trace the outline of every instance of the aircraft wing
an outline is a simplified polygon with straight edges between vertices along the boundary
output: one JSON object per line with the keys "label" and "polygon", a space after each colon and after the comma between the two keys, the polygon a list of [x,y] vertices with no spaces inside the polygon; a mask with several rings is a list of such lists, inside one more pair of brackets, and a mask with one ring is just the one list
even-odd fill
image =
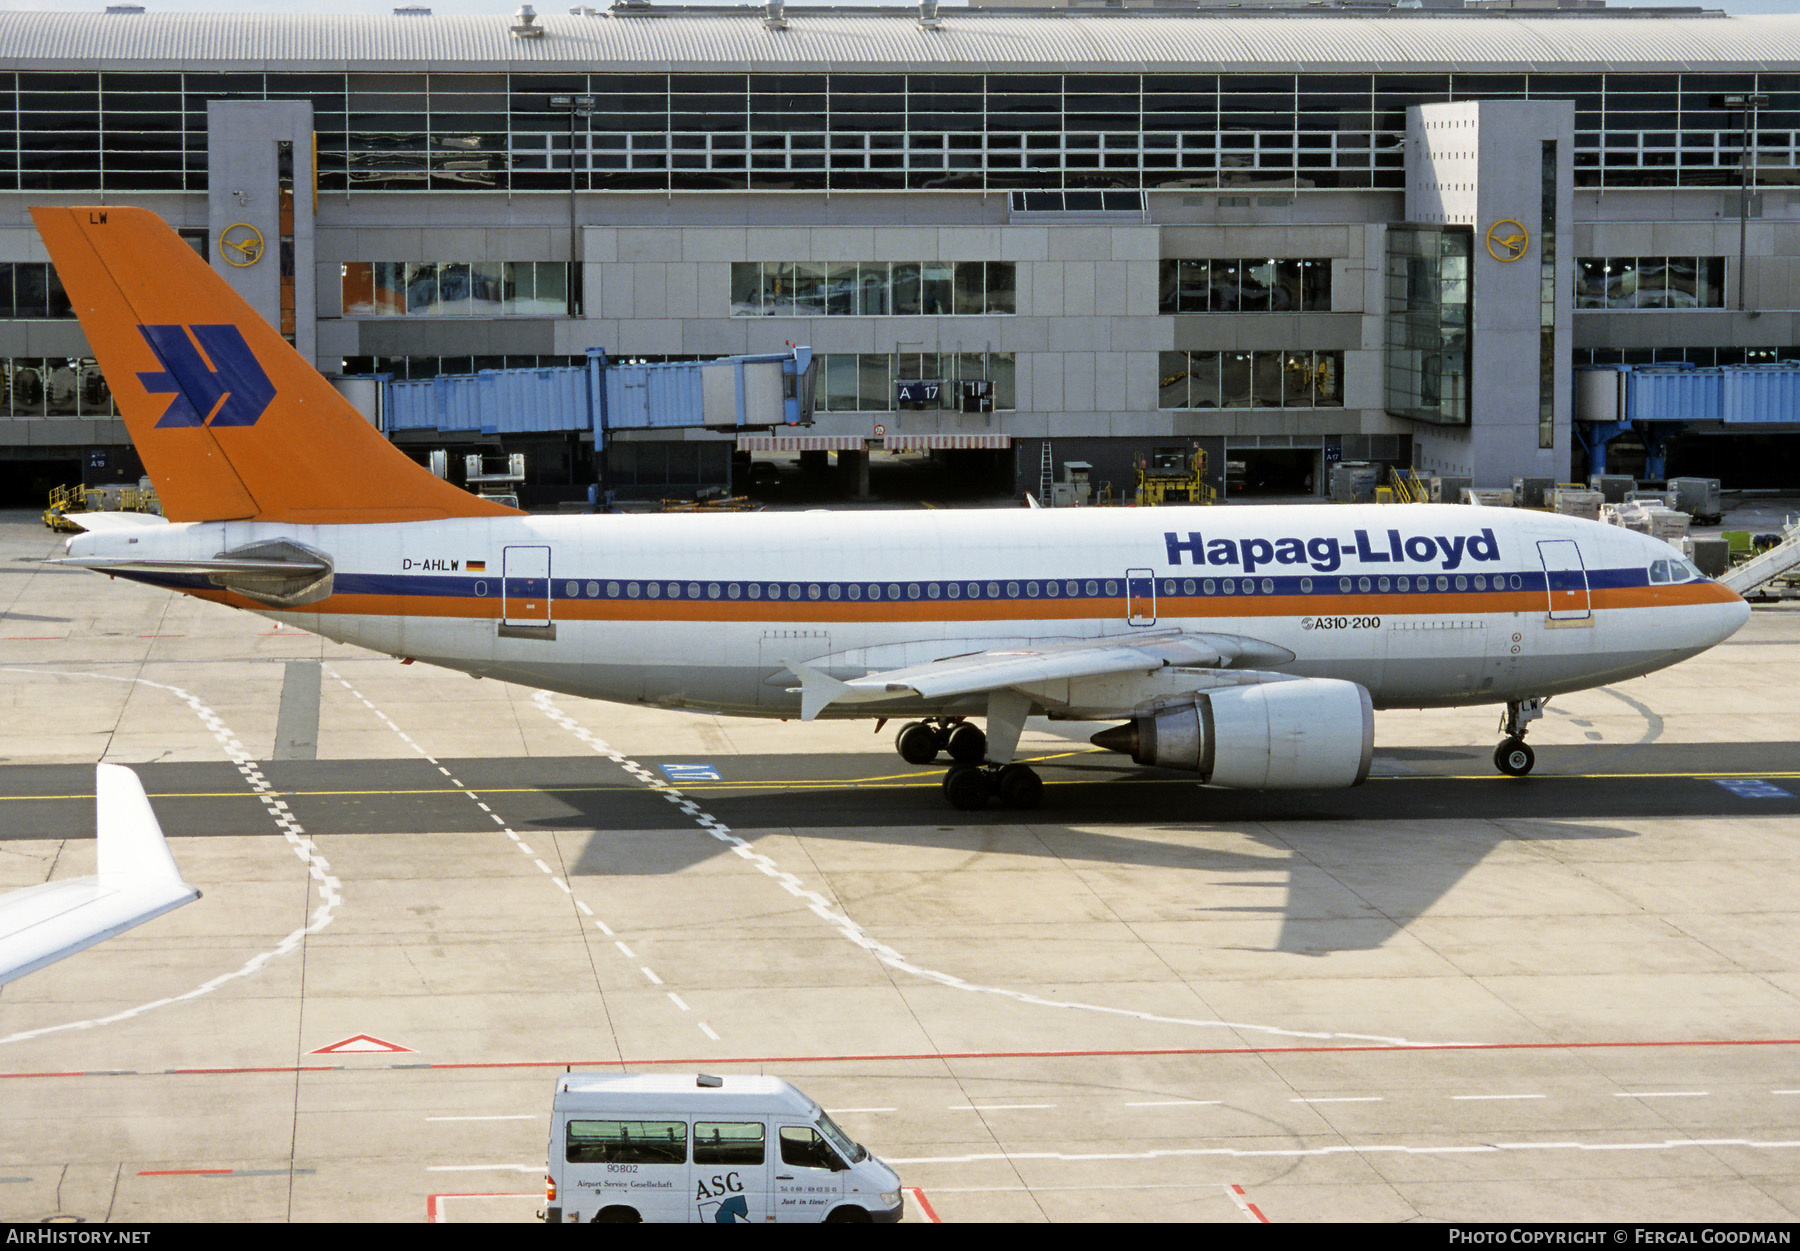
{"label": "aircraft wing", "polygon": [[44,883],[0,896],[0,984],[16,979],[198,898],[200,893],[182,879],[137,776],[126,767],[101,764],[96,769],[98,872],[95,876]]}
{"label": "aircraft wing", "polygon": [[813,665],[789,661],[788,667],[801,679],[802,720],[812,720],[829,704],[870,702],[909,697],[940,699],[1067,679],[1142,671],[1148,673],[1167,667],[1196,668],[1265,667],[1292,662],[1294,654],[1275,645],[1239,636],[1170,631],[972,652],[841,681]]}

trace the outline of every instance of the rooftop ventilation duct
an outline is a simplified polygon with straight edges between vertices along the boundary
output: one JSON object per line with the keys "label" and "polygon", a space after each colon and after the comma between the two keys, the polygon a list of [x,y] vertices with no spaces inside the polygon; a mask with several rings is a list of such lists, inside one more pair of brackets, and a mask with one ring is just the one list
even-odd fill
{"label": "rooftop ventilation duct", "polygon": [[514,15],[515,21],[510,28],[512,34],[519,38],[542,38],[545,29],[537,24],[537,15],[531,5],[523,4]]}
{"label": "rooftop ventilation duct", "polygon": [[938,0],[920,0],[919,7],[919,24],[921,28],[928,30],[937,30],[943,28],[943,22],[938,13]]}
{"label": "rooftop ventilation duct", "polygon": [[764,26],[772,30],[784,30],[788,28],[788,23],[784,15],[784,0],[767,0],[765,8]]}
{"label": "rooftop ventilation duct", "polygon": [[410,17],[432,17],[432,9],[426,6],[418,5],[407,5],[394,8],[391,13],[395,16]]}
{"label": "rooftop ventilation duct", "polygon": [[110,14],[142,14],[146,11],[144,5],[130,4],[113,4],[106,6],[104,12]]}

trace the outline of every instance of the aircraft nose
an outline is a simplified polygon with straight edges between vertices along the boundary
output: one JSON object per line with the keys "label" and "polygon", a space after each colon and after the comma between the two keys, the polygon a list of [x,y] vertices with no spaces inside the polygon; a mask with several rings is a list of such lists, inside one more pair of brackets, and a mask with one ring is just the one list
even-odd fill
{"label": "aircraft nose", "polygon": [[1721,642],[1737,632],[1747,621],[1751,614],[1751,605],[1734,591],[1728,591],[1731,596],[1730,600],[1719,605],[1718,618],[1719,634],[1715,642]]}

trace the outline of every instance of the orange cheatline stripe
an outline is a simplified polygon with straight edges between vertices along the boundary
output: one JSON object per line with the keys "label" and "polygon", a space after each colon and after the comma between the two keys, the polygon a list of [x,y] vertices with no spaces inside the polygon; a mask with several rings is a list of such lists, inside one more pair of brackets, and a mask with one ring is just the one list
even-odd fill
{"label": "orange cheatline stripe", "polygon": [[[860,623],[966,621],[1125,621],[1128,601],[1118,598],[879,601],[624,599],[551,599],[551,618],[561,621],[847,622]],[[1535,615],[1546,610],[1546,597],[1539,591],[1457,593],[1188,596],[1160,597],[1156,605],[1157,623],[1222,619],[1341,616],[1374,616],[1407,620],[1477,616]],[[498,619],[502,606],[501,597],[337,594],[296,612],[309,613],[479,619]],[[1593,610],[1682,607],[1729,600],[1710,592],[1711,583],[1687,587],[1602,589],[1591,594]],[[187,593],[237,607],[263,609],[262,605],[214,588]]]}

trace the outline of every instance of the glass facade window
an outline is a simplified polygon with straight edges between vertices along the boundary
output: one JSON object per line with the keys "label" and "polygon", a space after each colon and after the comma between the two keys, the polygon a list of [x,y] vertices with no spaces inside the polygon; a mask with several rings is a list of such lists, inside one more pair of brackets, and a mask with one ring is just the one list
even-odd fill
{"label": "glass facade window", "polygon": [[1576,262],[1576,308],[1581,310],[1600,309],[1675,309],[1720,308],[1725,307],[1725,259],[1721,257],[1664,256],[1650,257],[1629,256],[1625,257],[1583,257]]}
{"label": "glass facade window", "polygon": [[1016,268],[1013,262],[810,262],[750,261],[731,264],[730,295],[732,316],[820,317],[825,316],[884,316],[1009,315],[1016,312]]}
{"label": "glass facade window", "polygon": [[376,262],[347,262],[341,265],[342,314],[348,317],[395,316],[491,317],[496,316],[563,316],[568,314],[568,265],[560,262]]}
{"label": "glass facade window", "polygon": [[1387,229],[1385,390],[1387,411],[1397,415],[1442,425],[1466,425],[1469,421],[1469,343],[1470,283],[1473,236],[1469,227],[1448,226],[1439,228],[1406,225]]}
{"label": "glass facade window", "polygon": [[1159,409],[1277,408],[1342,408],[1343,351],[1255,350],[1230,352],[1198,351],[1166,351],[1159,353]]}
{"label": "glass facade window", "polygon": [[118,415],[109,386],[95,360],[91,358],[26,358],[0,358],[0,418],[55,417],[109,417]]}
{"label": "glass facade window", "polygon": [[0,319],[40,320],[47,319],[70,319],[75,316],[56,269],[46,262],[0,262]]}
{"label": "glass facade window", "polygon": [[1270,312],[1325,311],[1330,310],[1331,262],[1326,259],[1271,259],[1225,260],[1175,258],[1161,261],[1159,273],[1159,312],[1165,314],[1197,312]]}
{"label": "glass facade window", "polygon": [[[990,381],[994,410],[1015,409],[1016,356],[1012,353],[972,353],[822,354],[816,357],[819,367],[815,407],[822,412],[962,411],[962,382]],[[940,383],[927,398],[925,391],[904,404],[898,402],[897,382],[919,380]]]}
{"label": "glass facade window", "polygon": [[509,369],[559,367],[585,367],[587,356],[530,355],[512,354],[501,356],[417,356],[395,357],[371,356],[342,358],[339,371],[343,375],[386,375],[396,381],[427,379],[447,375],[467,375],[490,369]]}
{"label": "glass facade window", "polygon": [[[1401,189],[1405,108],[1420,103],[1484,99],[1567,99],[1575,103],[1574,181],[1582,187],[1737,186],[1741,179],[1742,118],[1711,103],[1716,94],[1764,93],[1749,139],[1757,169],[1800,166],[1800,74],[1687,73],[1674,58],[1664,73],[1088,74],[872,73],[298,72],[0,72],[0,192],[206,190],[206,105],[209,100],[308,100],[314,109],[320,191],[580,191],[954,189],[1018,191],[1048,211],[1128,211],[1142,190]],[[591,94],[597,106],[584,117],[550,107],[557,94]]]}
{"label": "glass facade window", "polygon": [[1705,368],[1750,364],[1765,364],[1800,360],[1800,344],[1783,347],[1745,347],[1603,348],[1573,349],[1572,362],[1573,366],[1620,364],[1688,364]]}

